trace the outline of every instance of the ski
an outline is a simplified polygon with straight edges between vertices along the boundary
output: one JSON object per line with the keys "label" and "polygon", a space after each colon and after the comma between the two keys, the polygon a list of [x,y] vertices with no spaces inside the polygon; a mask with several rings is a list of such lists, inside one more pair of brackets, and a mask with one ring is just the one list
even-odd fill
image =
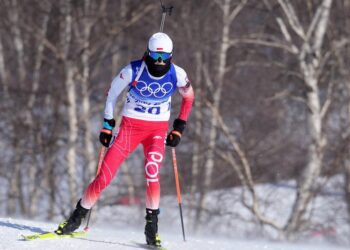
{"label": "ski", "polygon": [[137,241],[131,241],[132,245],[133,243],[134,245],[144,249],[157,250],[168,250],[168,249],[162,246],[149,245],[145,243],[135,242]]}
{"label": "ski", "polygon": [[37,234],[27,235],[22,235],[23,240],[27,240],[28,241],[38,239],[52,239],[65,238],[69,238],[82,237],[87,235],[87,232],[85,231],[76,231],[78,232],[73,232],[69,234],[67,234],[59,235],[54,232],[36,233]]}

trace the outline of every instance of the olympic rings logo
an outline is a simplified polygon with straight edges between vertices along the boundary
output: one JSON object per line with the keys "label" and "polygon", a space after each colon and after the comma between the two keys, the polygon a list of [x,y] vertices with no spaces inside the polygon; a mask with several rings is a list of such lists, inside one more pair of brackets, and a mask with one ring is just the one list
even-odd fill
{"label": "olympic rings logo", "polygon": [[143,81],[138,81],[135,87],[140,93],[143,97],[149,97],[153,95],[154,97],[158,98],[162,98],[164,97],[171,92],[173,88],[173,84],[171,82],[167,82],[161,85],[161,84],[157,82],[153,82],[148,85]]}

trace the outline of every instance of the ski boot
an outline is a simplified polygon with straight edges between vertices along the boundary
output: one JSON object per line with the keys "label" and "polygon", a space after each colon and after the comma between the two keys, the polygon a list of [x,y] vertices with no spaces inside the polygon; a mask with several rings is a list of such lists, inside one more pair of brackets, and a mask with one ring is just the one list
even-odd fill
{"label": "ski boot", "polygon": [[86,209],[81,206],[80,203],[81,200],[80,199],[76,206],[76,208],[69,218],[69,219],[60,224],[59,223],[58,229],[54,232],[59,235],[69,234],[71,233],[80,227],[82,221],[86,216],[89,211],[89,209]]}
{"label": "ski boot", "polygon": [[158,214],[160,213],[159,209],[157,209],[155,210],[146,208],[146,215],[145,219],[146,219],[145,231],[146,241],[148,245],[156,246],[157,247],[161,247],[161,242],[160,237],[158,233]]}

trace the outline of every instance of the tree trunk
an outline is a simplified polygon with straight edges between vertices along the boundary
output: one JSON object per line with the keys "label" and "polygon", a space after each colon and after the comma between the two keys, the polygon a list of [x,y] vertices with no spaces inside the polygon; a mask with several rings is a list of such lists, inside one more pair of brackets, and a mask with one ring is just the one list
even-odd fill
{"label": "tree trunk", "polygon": [[[192,159],[192,171],[191,194],[194,198],[190,200],[195,200],[194,196],[197,191],[198,186],[200,181],[199,178],[199,171],[201,159],[200,153],[201,147],[201,138],[203,133],[202,129],[203,117],[202,113],[203,111],[202,102],[202,98],[200,94],[196,96],[196,100],[194,104],[195,108],[194,107],[195,125],[195,138],[193,143],[194,145]],[[195,79],[197,88],[198,86],[199,88],[202,81],[202,57],[201,52],[196,52],[196,75]]]}
{"label": "tree trunk", "polygon": [[[28,99],[27,108],[25,116],[29,129],[29,134],[28,138],[31,142],[32,145],[38,145],[37,137],[35,132],[37,124],[34,122],[32,114],[36,99],[40,81],[41,70],[43,58],[44,44],[44,39],[38,39],[37,53],[36,53],[34,69],[32,87],[30,95]],[[36,180],[38,172],[42,170],[39,167],[40,163],[36,159],[36,154],[35,150],[32,150],[32,164],[29,168],[29,188],[31,196],[28,211],[30,217],[36,214],[40,193],[43,190],[39,188]],[[47,0],[42,2],[45,13],[43,18],[40,37],[45,37],[48,23],[49,19],[49,14],[51,9],[51,5]],[[39,183],[42,184],[43,180]]]}
{"label": "tree trunk", "polygon": [[61,38],[62,58],[64,65],[64,69],[65,79],[64,81],[67,98],[68,131],[67,132],[68,136],[67,151],[67,163],[68,181],[68,185],[70,197],[70,203],[75,205],[77,198],[76,168],[76,163],[78,128],[77,112],[76,101],[76,93],[74,77],[75,67],[73,61],[69,58],[71,46],[70,46],[72,38],[72,17],[71,10],[72,6],[70,0],[65,1],[61,2],[61,10],[64,16],[64,20],[61,24]]}
{"label": "tree trunk", "polygon": [[315,26],[313,39],[306,40],[301,50],[299,60],[299,64],[302,72],[307,93],[306,94],[306,104],[308,108],[306,124],[310,138],[310,142],[308,146],[307,164],[302,173],[298,183],[297,196],[294,204],[293,209],[285,229],[287,237],[290,239],[294,232],[298,231],[304,226],[303,221],[307,208],[317,189],[317,180],[321,172],[323,156],[323,150],[326,143],[325,140],[322,129],[322,110],[320,100],[320,95],[318,87],[318,71],[320,64],[320,60],[322,48],[322,44],[326,33],[330,9],[332,4],[332,0],[324,0],[322,4],[319,7],[315,15],[318,19]]}
{"label": "tree trunk", "polygon": [[93,139],[91,123],[91,109],[89,88],[90,70],[89,62],[90,58],[90,38],[91,30],[93,26],[93,20],[89,19],[91,14],[90,11],[91,6],[89,0],[84,0],[84,14],[85,16],[83,24],[82,23],[83,29],[82,48],[83,52],[81,57],[82,65],[83,65],[82,82],[81,86],[82,88],[82,123],[85,127],[84,136],[84,152],[85,158],[87,162],[87,174],[84,174],[83,181],[84,183],[90,181],[91,177],[95,175],[97,161],[93,143]]}
{"label": "tree trunk", "polygon": [[0,36],[0,79],[3,86],[4,97],[7,97],[8,95],[8,88],[7,75],[5,63],[5,58],[1,33]]}
{"label": "tree trunk", "polygon": [[21,31],[20,32],[19,24],[19,20],[18,5],[17,0],[11,0],[11,5],[9,17],[11,21],[11,30],[14,38],[13,43],[14,41],[14,45],[17,55],[17,59],[19,76],[19,80],[21,85],[24,84],[25,77],[26,73],[25,66],[24,61],[25,63],[24,56],[24,44]]}
{"label": "tree trunk", "polygon": [[65,67],[66,77],[65,82],[67,95],[68,107],[68,147],[67,156],[68,178],[69,190],[71,197],[71,203],[74,204],[77,199],[77,193],[76,172],[76,156],[77,152],[76,148],[78,133],[78,129],[76,99],[76,94],[75,85],[73,77],[74,71],[74,66],[72,62],[66,60]]}
{"label": "tree trunk", "polygon": [[[230,26],[231,22],[228,22],[228,20],[230,13],[231,0],[225,0],[222,6],[223,16],[223,23],[221,37],[221,41],[219,51],[218,66],[216,75],[215,90],[213,97],[213,106],[218,109],[219,109],[226,68],[226,64],[227,52],[229,48],[229,44]],[[206,199],[206,192],[210,189],[212,182],[212,177],[214,169],[215,155],[215,150],[217,134],[217,120],[215,116],[211,116],[209,123],[210,123],[210,130],[208,136],[208,149],[206,153],[206,162],[204,168],[205,173],[203,181],[203,185],[202,189],[200,193],[196,215],[194,224],[196,230],[200,223],[202,211],[202,208],[205,207]]]}
{"label": "tree trunk", "polygon": [[307,103],[309,110],[307,116],[307,125],[310,138],[310,143],[308,146],[308,162],[302,173],[298,184],[297,197],[286,229],[287,237],[290,237],[292,233],[298,230],[302,227],[303,216],[305,215],[308,204],[314,195],[317,189],[317,180],[320,174],[322,166],[323,152],[324,144],[322,130],[322,122],[318,87],[317,85],[318,81],[313,73],[314,72],[305,72],[304,76],[306,84],[309,88],[309,92],[307,94]]}
{"label": "tree trunk", "polygon": [[[11,33],[13,37],[13,43],[16,53],[16,60],[18,69],[18,77],[17,81],[19,81],[18,87],[23,86],[26,76],[25,64],[24,49],[24,44],[21,32],[20,33],[19,14],[19,9],[18,5],[17,0],[14,0],[9,3],[9,18],[11,22]],[[21,165],[20,157],[23,153],[22,151],[23,149],[22,144],[23,138],[18,135],[16,136],[21,138],[16,138],[13,147],[15,151],[14,168],[13,174],[11,175],[10,186],[10,193],[14,193],[9,195],[13,198],[18,200],[19,206],[22,213],[26,214],[26,208],[23,191],[21,171],[24,168]],[[17,201],[13,200],[9,206],[10,213],[17,210],[16,209],[12,210]],[[14,120],[12,125],[15,131],[17,120]],[[23,118],[23,114],[20,109],[19,116],[21,118]]]}

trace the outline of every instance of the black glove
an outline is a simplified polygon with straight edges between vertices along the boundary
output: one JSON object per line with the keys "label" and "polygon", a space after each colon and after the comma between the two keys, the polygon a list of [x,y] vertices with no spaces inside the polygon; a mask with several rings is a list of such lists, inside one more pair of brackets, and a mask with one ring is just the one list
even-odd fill
{"label": "black glove", "polygon": [[112,131],[115,126],[115,120],[113,119],[107,120],[109,119],[104,119],[103,128],[101,129],[99,138],[102,145],[106,147],[110,147],[109,146],[112,136]]}
{"label": "black glove", "polygon": [[182,134],[186,126],[186,121],[182,120],[177,118],[177,119],[174,120],[173,125],[173,129],[168,135],[166,139],[166,145],[172,147],[176,147],[180,142]]}

